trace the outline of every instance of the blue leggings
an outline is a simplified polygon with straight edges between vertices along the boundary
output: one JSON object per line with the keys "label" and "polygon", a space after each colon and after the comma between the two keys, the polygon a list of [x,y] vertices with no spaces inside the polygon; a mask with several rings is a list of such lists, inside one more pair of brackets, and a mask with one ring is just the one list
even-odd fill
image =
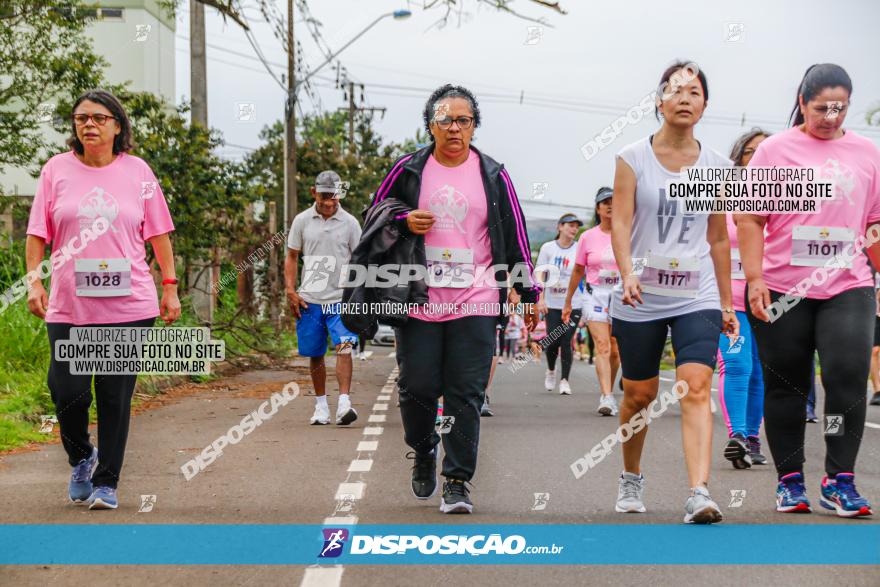
{"label": "blue leggings", "polygon": [[737,310],[736,314],[740,324],[740,337],[732,342],[724,333],[720,337],[718,354],[719,376],[719,396],[729,435],[737,433],[747,436],[757,436],[763,416],[764,388],[762,369],[758,354],[757,344],[745,313]]}

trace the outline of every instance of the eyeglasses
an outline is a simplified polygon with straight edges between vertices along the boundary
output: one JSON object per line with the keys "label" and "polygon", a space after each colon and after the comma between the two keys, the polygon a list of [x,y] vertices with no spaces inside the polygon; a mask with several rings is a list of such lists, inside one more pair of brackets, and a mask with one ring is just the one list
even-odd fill
{"label": "eyeglasses", "polygon": [[84,126],[90,119],[98,126],[104,126],[109,119],[117,119],[113,116],[98,113],[96,114],[74,114],[72,118],[77,126]]}
{"label": "eyeglasses", "polygon": [[456,123],[460,129],[465,130],[471,128],[474,121],[473,117],[462,116],[455,119],[448,117],[435,118],[434,122],[443,130],[447,130],[451,127],[453,123]]}

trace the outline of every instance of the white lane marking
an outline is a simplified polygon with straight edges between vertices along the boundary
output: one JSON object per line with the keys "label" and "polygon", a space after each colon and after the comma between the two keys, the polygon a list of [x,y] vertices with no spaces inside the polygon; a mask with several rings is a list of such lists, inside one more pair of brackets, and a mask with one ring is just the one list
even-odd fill
{"label": "white lane marking", "polygon": [[363,433],[365,436],[374,435],[381,435],[384,429],[380,425],[375,427],[365,427]]}
{"label": "white lane marking", "polygon": [[348,472],[368,472],[372,469],[373,459],[355,459],[352,460],[348,469]]}
{"label": "white lane marking", "polygon": [[390,395],[379,395],[381,396],[377,396],[376,401],[386,402],[390,401]]}
{"label": "white lane marking", "polygon": [[339,484],[335,497],[336,500],[340,500],[345,498],[345,496],[350,496],[350,498],[355,500],[362,499],[366,484],[362,482],[354,482],[350,483],[344,482]]}
{"label": "white lane marking", "polygon": [[661,381],[670,382],[674,382],[675,380],[671,378],[660,376],[659,379]]}
{"label": "white lane marking", "polygon": [[386,422],[387,416],[385,415],[370,415],[368,419],[368,422],[373,423],[382,423]]}
{"label": "white lane marking", "polygon": [[374,353],[373,351],[365,351],[363,354],[364,357],[367,358],[371,357]]}
{"label": "white lane marking", "polygon": [[341,565],[332,567],[312,567],[306,569],[300,587],[338,587],[341,583],[344,568]]}
{"label": "white lane marking", "polygon": [[396,357],[396,351],[391,351],[388,355],[389,358],[393,358]]}
{"label": "white lane marking", "polygon": [[388,404],[386,403],[375,403],[373,407],[373,411],[387,411],[388,409]]}
{"label": "white lane marking", "polygon": [[878,429],[880,429],[880,424],[877,424],[869,422],[865,422],[865,426],[868,427]]}
{"label": "white lane marking", "polygon": [[378,449],[378,441],[360,441],[356,449],[359,452],[372,452]]}
{"label": "white lane marking", "polygon": [[358,520],[358,516],[332,516],[324,519],[323,525],[330,526],[335,526],[356,525]]}

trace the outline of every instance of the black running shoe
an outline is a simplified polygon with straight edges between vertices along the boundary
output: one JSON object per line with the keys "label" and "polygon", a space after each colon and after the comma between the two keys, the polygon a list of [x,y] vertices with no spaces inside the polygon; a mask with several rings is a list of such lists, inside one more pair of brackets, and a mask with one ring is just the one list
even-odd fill
{"label": "black running shoe", "polygon": [[878,406],[880,406],[880,392],[875,392],[869,402],[869,405]]}
{"label": "black running shoe", "polygon": [[441,502],[440,511],[444,513],[461,514],[470,514],[473,510],[473,505],[469,497],[469,490],[466,485],[465,481],[448,477],[444,484]]}
{"label": "black running shoe", "polygon": [[755,436],[748,436],[747,439],[749,450],[749,454],[752,464],[757,465],[763,465],[767,464],[767,459],[761,452],[761,445],[759,437]]}
{"label": "black running shoe", "polygon": [[748,469],[751,465],[751,460],[747,443],[745,438],[740,434],[736,432],[729,440],[724,451],[724,457],[731,462],[736,469]]}
{"label": "black running shoe", "polygon": [[425,455],[421,455],[415,452],[407,453],[406,458],[414,461],[412,472],[411,487],[413,494],[417,499],[424,500],[431,498],[436,492],[437,485],[436,466],[437,448],[435,447],[431,452]]}

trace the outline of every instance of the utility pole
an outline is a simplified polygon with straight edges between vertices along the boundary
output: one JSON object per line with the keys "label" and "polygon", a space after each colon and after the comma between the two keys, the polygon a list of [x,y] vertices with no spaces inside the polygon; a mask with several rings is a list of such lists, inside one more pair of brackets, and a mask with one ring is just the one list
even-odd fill
{"label": "utility pole", "polygon": [[[190,13],[191,91],[191,124],[208,129],[207,102],[205,12],[203,3],[197,0],[190,0]],[[190,268],[190,283],[193,305],[198,318],[206,318],[208,323],[212,323],[215,298],[211,287],[215,280],[213,263],[202,270],[202,266],[208,262],[203,259],[197,259],[197,268]],[[218,255],[214,252],[215,260]]]}
{"label": "utility pole", "polygon": [[285,167],[285,189],[284,224],[285,228],[289,227],[297,212],[297,185],[296,176],[297,168],[295,126],[296,122],[295,115],[295,103],[296,99],[295,86],[295,55],[294,32],[294,0],[288,0],[287,46],[288,52],[287,99],[285,109],[285,144],[286,148]]}
{"label": "utility pole", "polygon": [[[348,100],[348,107],[340,107],[337,111],[348,111],[349,154],[355,154],[354,120],[356,113],[361,112],[370,112],[368,113],[380,112],[384,118],[386,107],[355,107],[354,92],[355,83],[348,81],[346,86],[345,81],[342,86],[348,88],[346,89]],[[363,93],[364,84],[359,84]]]}

